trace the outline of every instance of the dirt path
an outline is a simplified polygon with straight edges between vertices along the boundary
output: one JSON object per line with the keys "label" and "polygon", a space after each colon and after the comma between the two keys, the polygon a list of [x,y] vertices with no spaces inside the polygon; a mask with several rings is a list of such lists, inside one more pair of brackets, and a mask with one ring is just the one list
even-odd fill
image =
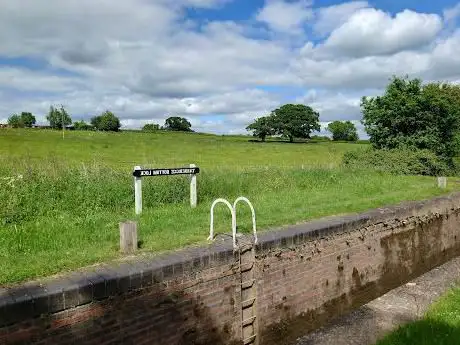
{"label": "dirt path", "polygon": [[296,345],[371,345],[384,335],[399,325],[420,318],[424,313],[430,304],[451,287],[460,280],[460,257],[449,262],[423,275],[409,283],[396,289],[350,313],[334,321],[330,324],[298,340]]}

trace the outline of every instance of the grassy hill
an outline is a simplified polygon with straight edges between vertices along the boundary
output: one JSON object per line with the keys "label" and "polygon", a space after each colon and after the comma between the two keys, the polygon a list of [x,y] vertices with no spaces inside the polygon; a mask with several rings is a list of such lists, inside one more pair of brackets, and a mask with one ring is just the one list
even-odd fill
{"label": "grassy hill", "polygon": [[[24,130],[0,130],[0,284],[15,282],[118,257],[118,222],[127,219],[139,220],[142,251],[157,252],[205,241],[209,230],[209,207],[214,199],[221,197],[231,200],[240,195],[248,197],[256,209],[259,230],[288,224],[328,215],[360,211],[404,200],[425,198],[447,192],[437,188],[434,177],[396,176],[367,171],[352,171],[341,169],[340,164],[343,152],[362,149],[367,145],[328,142],[288,144],[279,142],[256,143],[243,136],[229,137],[199,134],[123,132],[119,133],[67,132],[64,140],[60,131]],[[144,212],[139,218],[134,215],[134,205],[132,168],[136,165],[155,168],[181,167],[190,163],[196,163],[201,169],[198,179],[198,207],[192,211],[188,204],[188,178],[183,176],[146,178],[143,182]],[[218,209],[216,220],[216,232],[230,232],[230,221],[228,210]],[[250,213],[242,207],[239,217],[239,231],[251,231]]]}
{"label": "grassy hill", "polygon": [[164,166],[194,163],[205,169],[235,169],[251,167],[280,166],[300,167],[304,165],[329,167],[338,165],[344,152],[350,149],[364,147],[366,144],[354,144],[340,143],[332,145],[327,142],[290,144],[285,142],[250,142],[251,137],[239,136],[220,136],[205,134],[169,132],[146,133],[130,131],[117,133],[67,131],[63,140],[62,132],[49,130],[10,130],[0,130],[0,157],[10,159],[19,158],[21,165],[24,158],[29,163],[39,164],[43,160],[62,160],[66,164],[75,165],[101,163],[117,170],[132,169],[134,165]]}

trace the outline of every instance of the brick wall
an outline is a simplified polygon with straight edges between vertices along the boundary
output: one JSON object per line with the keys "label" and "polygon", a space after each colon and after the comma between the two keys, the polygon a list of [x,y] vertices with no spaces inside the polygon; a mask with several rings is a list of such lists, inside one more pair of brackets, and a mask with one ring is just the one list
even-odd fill
{"label": "brick wall", "polygon": [[[0,289],[0,344],[202,344],[239,344],[241,339],[241,320],[240,275],[238,269],[238,255],[233,253],[231,242],[227,237],[221,237],[208,247],[186,249],[170,254],[152,258],[146,257],[84,269],[62,277],[31,282],[14,287]],[[363,214],[328,218],[260,234],[256,252],[257,302],[260,344],[289,344],[299,336],[350,309],[369,301],[460,254],[459,220],[460,208],[460,193],[445,197],[374,210]]]}

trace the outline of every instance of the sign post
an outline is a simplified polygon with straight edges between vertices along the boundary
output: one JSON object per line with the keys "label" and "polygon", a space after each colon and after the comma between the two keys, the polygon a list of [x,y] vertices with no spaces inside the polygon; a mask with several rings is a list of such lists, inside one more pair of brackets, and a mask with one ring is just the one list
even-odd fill
{"label": "sign post", "polygon": [[196,174],[198,174],[200,170],[195,164],[190,164],[190,168],[174,168],[152,169],[143,169],[139,166],[135,166],[133,172],[134,180],[135,202],[135,213],[138,215],[142,213],[142,177],[166,176],[173,175],[190,175],[190,203],[192,208],[195,208],[197,204],[197,179]]}
{"label": "sign post", "polygon": [[[140,176],[138,176],[134,175],[134,181],[135,201],[135,214],[138,215],[142,213],[142,180]],[[141,170],[141,166],[135,166],[133,171],[137,171]]]}
{"label": "sign post", "polygon": [[[192,208],[196,208],[197,204],[197,179],[196,174],[191,174],[190,177],[190,204]],[[196,165],[194,164],[190,164],[190,168],[196,168]]]}

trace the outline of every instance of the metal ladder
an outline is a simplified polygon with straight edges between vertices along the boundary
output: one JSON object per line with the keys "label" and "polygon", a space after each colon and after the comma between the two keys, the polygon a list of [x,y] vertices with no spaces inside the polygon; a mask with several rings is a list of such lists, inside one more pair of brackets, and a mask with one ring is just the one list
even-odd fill
{"label": "metal ladder", "polygon": [[256,306],[257,296],[255,274],[255,254],[254,245],[251,243],[240,243],[244,241],[240,238],[238,241],[239,263],[241,282],[241,305],[242,327],[242,336],[244,345],[257,345],[258,343],[257,304]]}
{"label": "metal ladder", "polygon": [[[255,245],[258,240],[257,236],[255,211],[251,202],[246,197],[238,197],[232,206],[226,199],[216,199],[211,206],[210,233],[208,240],[214,240],[214,207],[219,203],[224,203],[230,209],[232,216],[232,227],[233,247],[235,252],[238,252],[239,259],[241,306],[241,332],[244,345],[259,345],[258,333],[257,312],[257,297],[255,269]],[[241,201],[247,203],[251,210],[252,216],[254,243],[249,239],[239,235],[237,240],[236,226],[237,224],[236,217],[236,205]]]}

